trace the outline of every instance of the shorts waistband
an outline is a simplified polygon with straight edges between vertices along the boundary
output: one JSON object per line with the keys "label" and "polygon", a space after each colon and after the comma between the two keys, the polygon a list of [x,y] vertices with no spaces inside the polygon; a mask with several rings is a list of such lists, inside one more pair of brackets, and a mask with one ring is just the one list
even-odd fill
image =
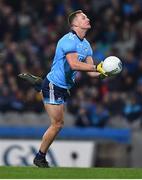
{"label": "shorts waistband", "polygon": [[48,83],[52,84],[55,88],[63,91],[64,92],[68,92],[70,95],[70,89],[66,89],[58,86],[54,84],[54,83],[50,81],[46,78],[46,79],[48,82]]}

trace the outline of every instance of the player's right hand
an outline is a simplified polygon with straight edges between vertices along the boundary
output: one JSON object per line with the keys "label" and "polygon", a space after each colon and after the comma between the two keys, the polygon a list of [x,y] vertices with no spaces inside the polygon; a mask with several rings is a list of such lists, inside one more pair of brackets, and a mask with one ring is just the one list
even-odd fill
{"label": "player's right hand", "polygon": [[102,60],[97,66],[97,68],[96,68],[99,73],[100,73],[102,77],[107,77],[109,75],[103,70],[102,66],[103,62]]}

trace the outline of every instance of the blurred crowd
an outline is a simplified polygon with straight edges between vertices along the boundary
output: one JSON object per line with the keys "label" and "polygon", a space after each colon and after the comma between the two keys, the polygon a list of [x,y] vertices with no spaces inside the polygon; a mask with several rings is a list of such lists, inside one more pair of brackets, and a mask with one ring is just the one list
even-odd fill
{"label": "blurred crowd", "polygon": [[128,122],[132,123],[138,119],[142,119],[142,0],[83,0],[29,0],[0,0],[0,112],[4,113],[9,111],[24,112],[33,112],[40,113],[44,111],[42,101],[40,97],[35,91],[31,85],[22,80],[18,79],[17,74],[24,72],[29,72],[44,78],[49,71],[55,51],[57,40],[70,30],[67,24],[67,17],[69,13],[75,10],[82,9],[91,20],[92,28],[87,34],[87,38],[92,45],[94,58],[97,64],[106,57],[112,55],[119,57],[122,61],[123,65],[123,72],[115,77],[107,78],[103,80],[91,78],[84,73],[78,72],[76,80],[76,85],[72,90],[72,95],[67,104],[67,108],[68,112],[72,113],[76,119],[76,125],[81,126],[95,126],[104,127],[109,121],[110,117],[120,116],[125,117]]}

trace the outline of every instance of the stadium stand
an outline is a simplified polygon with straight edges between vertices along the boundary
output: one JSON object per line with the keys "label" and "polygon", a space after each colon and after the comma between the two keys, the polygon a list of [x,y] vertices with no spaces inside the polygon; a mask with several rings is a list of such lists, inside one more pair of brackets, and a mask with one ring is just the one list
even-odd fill
{"label": "stadium stand", "polygon": [[[69,0],[68,2],[63,0],[59,2],[54,0],[29,1],[25,0],[20,1],[16,0],[11,1],[5,0],[1,0],[0,3],[0,86],[0,98],[1,124],[33,124],[38,124],[35,119],[40,122],[43,116],[43,105],[40,98],[29,84],[18,79],[17,74],[23,72],[28,72],[44,77],[49,70],[52,60],[57,40],[66,32],[69,30],[65,21],[69,12],[77,9],[81,9],[86,12],[91,20],[93,29],[88,33],[88,40],[92,43],[94,56],[96,63],[110,55],[116,55],[123,61],[123,71],[120,76],[101,81],[96,79],[89,78],[86,74],[78,73],[76,87],[72,90],[74,95],[68,102],[66,115],[68,120],[71,113],[74,121],[70,120],[69,124],[79,126],[105,126],[111,124],[110,119],[117,119],[118,113],[123,120],[128,122],[123,124],[132,124],[138,121],[141,127],[141,118],[142,114],[141,110],[142,103],[141,99],[142,91],[142,56],[141,45],[142,35],[141,31],[142,27],[142,4],[140,0],[115,0],[95,1],[91,0],[88,4],[87,0],[79,1]],[[100,118],[97,111],[102,111],[106,117]],[[134,106],[137,112],[131,112]],[[88,121],[83,121],[84,115]],[[84,113],[82,117],[81,111]],[[20,113],[22,113],[22,118]],[[117,124],[117,122],[112,123]]]}

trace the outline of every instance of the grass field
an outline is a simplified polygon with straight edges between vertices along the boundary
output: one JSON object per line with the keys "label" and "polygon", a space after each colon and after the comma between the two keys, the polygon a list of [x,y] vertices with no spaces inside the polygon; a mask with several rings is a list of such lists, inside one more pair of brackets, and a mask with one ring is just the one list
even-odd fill
{"label": "grass field", "polygon": [[129,179],[133,178],[138,179],[142,179],[142,169],[138,168],[137,169],[135,168],[54,168],[44,169],[33,167],[9,167],[1,166],[0,169],[0,179],[4,178],[7,179],[18,179],[22,178],[33,179],[58,179],[86,179],[105,178],[114,179],[120,178],[124,179],[125,178]]}

